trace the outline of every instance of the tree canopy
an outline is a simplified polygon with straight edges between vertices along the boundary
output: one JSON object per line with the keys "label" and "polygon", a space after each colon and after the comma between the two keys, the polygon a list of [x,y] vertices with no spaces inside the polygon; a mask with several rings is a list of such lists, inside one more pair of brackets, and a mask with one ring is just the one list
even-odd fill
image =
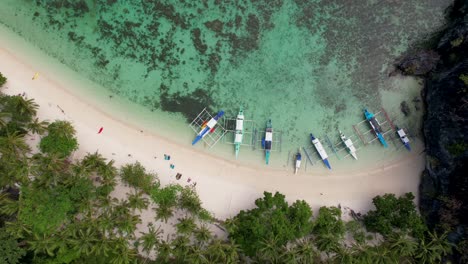
{"label": "tree canopy", "polygon": [[416,209],[416,207],[413,201],[415,197],[412,193],[407,193],[398,198],[393,194],[386,194],[382,196],[377,196],[373,198],[373,203],[376,209],[368,212],[364,219],[365,227],[370,231],[380,233],[385,236],[390,234],[395,229],[408,230],[418,237],[422,237],[426,228],[421,218]]}
{"label": "tree canopy", "polygon": [[74,151],[78,149],[78,142],[75,136],[76,131],[73,127],[70,122],[66,121],[55,121],[49,125],[47,129],[48,135],[43,138],[40,143],[40,148],[42,152],[50,154],[56,154],[60,156],[67,157]]}
{"label": "tree canopy", "polygon": [[247,211],[241,210],[240,213],[228,221],[229,238],[239,245],[248,256],[252,256],[263,247],[262,242],[270,240],[275,240],[275,246],[280,247],[284,245],[289,241],[305,235],[310,231],[312,226],[310,221],[312,216],[312,212],[310,207],[305,201],[297,201],[290,207],[285,200],[285,196],[277,192],[273,195],[268,192],[264,192],[264,197],[260,198],[255,201],[256,208]]}

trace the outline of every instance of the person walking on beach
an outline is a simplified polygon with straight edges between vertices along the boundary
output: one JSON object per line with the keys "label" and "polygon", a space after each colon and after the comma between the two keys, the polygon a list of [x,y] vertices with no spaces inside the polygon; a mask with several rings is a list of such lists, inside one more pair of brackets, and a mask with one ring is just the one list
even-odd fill
{"label": "person walking on beach", "polygon": [[103,127],[101,127],[98,132],[98,134],[101,134],[103,130]]}

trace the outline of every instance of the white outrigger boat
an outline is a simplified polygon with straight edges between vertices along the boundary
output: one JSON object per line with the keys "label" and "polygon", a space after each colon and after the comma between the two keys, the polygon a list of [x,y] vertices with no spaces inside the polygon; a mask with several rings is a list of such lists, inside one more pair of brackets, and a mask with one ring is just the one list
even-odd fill
{"label": "white outrigger boat", "polygon": [[357,160],[358,159],[356,153],[356,148],[355,148],[351,139],[347,138],[346,137],[342,131],[339,131],[342,142],[345,144],[346,148],[351,156],[355,159]]}
{"label": "white outrigger boat", "polygon": [[295,171],[295,173],[296,175],[299,168],[300,168],[301,162],[301,154],[299,150],[296,155]]}
{"label": "white outrigger boat", "polygon": [[400,139],[404,145],[407,150],[410,151],[411,151],[411,148],[409,143],[410,141],[407,136],[405,132],[402,128],[396,127],[397,131],[397,133]]}
{"label": "white outrigger boat", "polygon": [[241,144],[242,144],[243,138],[243,128],[244,116],[242,108],[241,108],[237,116],[236,120],[235,137],[234,141],[235,149],[235,153],[236,159],[237,159]]}
{"label": "white outrigger boat", "polygon": [[310,136],[312,143],[315,147],[321,158],[323,162],[328,169],[332,169],[328,160],[328,156],[320,141],[316,138],[314,137],[312,133],[311,132]]}

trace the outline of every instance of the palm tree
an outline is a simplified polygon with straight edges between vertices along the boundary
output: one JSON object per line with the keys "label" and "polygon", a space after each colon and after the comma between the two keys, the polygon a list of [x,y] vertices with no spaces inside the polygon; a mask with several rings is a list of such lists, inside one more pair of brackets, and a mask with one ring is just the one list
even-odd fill
{"label": "palm tree", "polygon": [[341,264],[351,264],[358,263],[355,256],[354,255],[352,249],[348,248],[345,246],[341,246],[337,248],[336,253],[331,259],[333,263]]}
{"label": "palm tree", "polygon": [[337,237],[331,234],[321,234],[323,235],[318,235],[315,240],[316,245],[319,250],[324,252],[328,255],[333,252],[337,252],[335,251],[341,246]]}
{"label": "palm tree", "polygon": [[19,208],[18,201],[16,201],[10,198],[10,194],[6,192],[1,192],[0,195],[0,214],[6,215],[9,216],[15,215],[18,212]]}
{"label": "palm tree", "polygon": [[38,117],[37,119],[36,117],[34,120],[30,122],[26,125],[27,129],[33,133],[41,135],[45,133],[49,124],[49,122],[45,121],[39,121]]}
{"label": "palm tree", "polygon": [[11,99],[12,104],[13,102],[14,109],[19,115],[23,115],[30,116],[30,117],[35,116],[39,107],[40,106],[36,103],[35,103],[33,99],[25,99],[24,97],[20,96],[13,96]]}
{"label": "palm tree", "polygon": [[178,219],[179,222],[174,226],[177,228],[177,233],[184,234],[188,234],[186,235],[192,234],[196,227],[196,225],[193,218],[189,217],[184,217],[186,218]]}
{"label": "palm tree", "polygon": [[197,264],[206,264],[210,263],[210,262],[206,256],[206,251],[204,250],[200,244],[194,244],[189,246],[188,251],[187,261],[190,263]]}
{"label": "palm tree", "polygon": [[129,194],[127,193],[128,204],[130,208],[134,209],[138,209],[140,212],[144,209],[147,209],[149,203],[147,198],[142,197],[143,193],[142,191],[138,192],[136,189],[134,192]]}
{"label": "palm tree", "polygon": [[4,111],[0,112],[0,129],[1,129],[6,126],[8,122],[6,120],[10,118],[11,118],[11,114],[7,112],[2,112]]}
{"label": "palm tree", "polygon": [[257,252],[256,258],[261,262],[274,263],[278,263],[280,259],[280,249],[279,240],[277,236],[274,236],[268,239],[264,239],[260,244],[261,246],[260,248]]}
{"label": "palm tree", "polygon": [[111,241],[111,242],[113,249],[111,253],[110,260],[111,264],[127,264],[134,261],[137,254],[135,250],[136,249],[131,249],[128,244],[128,241],[124,238],[120,237]]}
{"label": "palm tree", "polygon": [[96,152],[92,154],[88,153],[81,161],[81,163],[84,167],[89,169],[91,171],[97,171],[98,168],[106,166],[106,160],[101,154],[96,151]]}
{"label": "palm tree", "polygon": [[161,204],[156,208],[152,208],[155,210],[156,214],[155,220],[163,220],[166,224],[168,220],[168,219],[172,217],[174,213],[173,208],[169,206],[162,204]]}
{"label": "palm tree", "polygon": [[415,253],[418,247],[418,243],[416,242],[414,238],[408,236],[407,233],[399,232],[394,232],[387,236],[386,241],[389,245],[389,247],[395,254],[401,258],[404,258],[399,262],[403,261],[406,257],[406,261],[410,261],[410,259]]}
{"label": "palm tree", "polygon": [[53,236],[48,236],[44,234],[42,235],[34,234],[32,239],[30,239],[27,241],[29,245],[29,249],[33,251],[36,255],[44,253],[48,254],[50,256],[54,256],[55,254],[55,250],[60,247],[61,243],[62,243],[60,240]]}
{"label": "palm tree", "polygon": [[5,137],[0,137],[0,152],[4,155],[9,155],[13,154],[15,157],[24,156],[31,150],[24,138],[24,134],[20,134],[19,132],[8,133],[8,131]]}
{"label": "palm tree", "polygon": [[44,186],[52,188],[53,186],[57,186],[58,182],[66,182],[67,180],[66,176],[70,176],[65,172],[68,166],[66,158],[60,156],[55,154],[45,154],[37,153],[32,157],[33,163],[32,167],[31,172],[36,178],[37,184],[40,186]]}
{"label": "palm tree", "polygon": [[436,263],[441,261],[442,257],[446,255],[451,254],[452,250],[452,245],[448,242],[447,237],[447,232],[446,232],[439,236],[436,231],[431,231],[433,232],[428,232],[429,237],[420,240],[419,248],[415,256],[416,259],[421,263]]}
{"label": "palm tree", "polygon": [[160,237],[163,232],[159,227],[156,229],[151,222],[148,225],[148,233],[139,232],[143,235],[139,238],[140,243],[142,246],[143,252],[147,253],[148,256],[152,250],[157,246],[160,240]]}
{"label": "palm tree", "polygon": [[376,246],[370,248],[369,252],[372,260],[372,263],[379,264],[384,264],[395,263],[395,264],[399,263],[398,260],[398,256],[397,256],[394,251],[393,253],[386,245],[383,244]]}
{"label": "palm tree", "polygon": [[240,258],[239,254],[240,250],[239,246],[231,242],[227,243],[220,239],[216,238],[207,246],[206,250],[205,255],[209,263],[226,263],[231,264],[236,263],[240,263]]}
{"label": "palm tree", "polygon": [[319,254],[315,248],[310,238],[304,238],[299,240],[297,244],[295,246],[296,260],[297,258],[298,263],[316,263],[319,258]]}
{"label": "palm tree", "polygon": [[95,252],[96,251],[98,242],[100,239],[96,231],[93,227],[87,226],[87,227],[79,229],[73,234],[73,238],[71,244],[72,244],[72,248],[81,254],[88,256]]}
{"label": "palm tree", "polygon": [[195,229],[194,234],[195,234],[195,238],[200,245],[202,245],[209,241],[211,238],[211,232],[206,225],[203,224],[201,227]]}
{"label": "palm tree", "polygon": [[165,263],[169,262],[169,261],[172,257],[173,250],[172,249],[172,245],[165,240],[160,240],[156,247],[157,257],[156,261],[157,261],[158,264],[160,262]]}

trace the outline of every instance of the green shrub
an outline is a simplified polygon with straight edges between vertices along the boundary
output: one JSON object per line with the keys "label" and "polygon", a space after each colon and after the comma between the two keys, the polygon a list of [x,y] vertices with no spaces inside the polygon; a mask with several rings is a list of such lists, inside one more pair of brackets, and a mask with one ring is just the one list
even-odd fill
{"label": "green shrub", "polygon": [[75,136],[75,130],[71,124],[67,121],[55,121],[48,126],[48,135],[43,138],[40,143],[40,149],[43,153],[56,154],[63,157],[67,157],[74,151],[78,149],[78,142]]}
{"label": "green shrub", "polygon": [[6,83],[7,79],[5,76],[4,77],[0,71],[0,87],[1,87]]}

